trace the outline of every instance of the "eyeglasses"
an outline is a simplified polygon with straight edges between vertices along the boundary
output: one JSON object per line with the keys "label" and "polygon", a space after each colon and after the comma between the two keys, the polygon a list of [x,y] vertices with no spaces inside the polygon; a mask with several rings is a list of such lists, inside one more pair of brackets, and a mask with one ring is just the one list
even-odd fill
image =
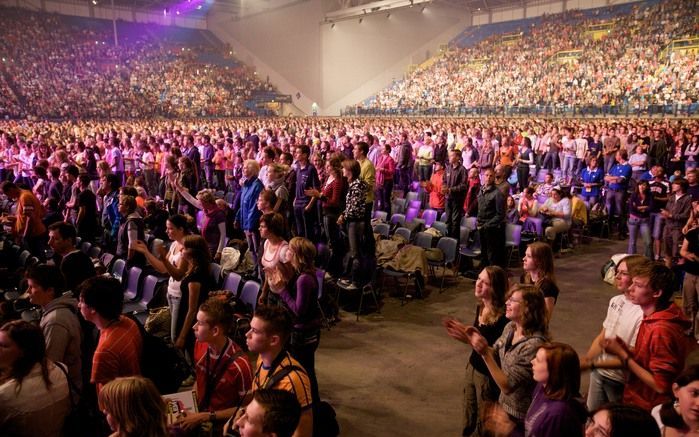
{"label": "eyeglasses", "polygon": [[610,432],[606,429],[599,425],[595,424],[594,420],[591,418],[586,422],[585,433],[586,437],[610,437]]}

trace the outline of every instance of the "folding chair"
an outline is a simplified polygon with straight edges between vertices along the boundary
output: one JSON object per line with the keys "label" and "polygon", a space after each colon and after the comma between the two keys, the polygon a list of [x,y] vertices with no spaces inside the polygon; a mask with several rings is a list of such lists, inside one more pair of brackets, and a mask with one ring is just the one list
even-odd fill
{"label": "folding chair", "polygon": [[505,231],[506,233],[506,238],[505,247],[509,250],[507,266],[511,264],[512,255],[516,249],[519,254],[519,249],[521,242],[522,225],[518,225],[507,223]]}
{"label": "folding chair", "polygon": [[443,290],[445,276],[447,267],[453,264],[456,259],[458,243],[456,239],[448,237],[442,237],[437,243],[437,248],[441,250],[444,255],[443,261],[432,261],[428,260],[428,265],[434,271],[435,267],[441,267],[443,268],[439,291],[441,293]]}

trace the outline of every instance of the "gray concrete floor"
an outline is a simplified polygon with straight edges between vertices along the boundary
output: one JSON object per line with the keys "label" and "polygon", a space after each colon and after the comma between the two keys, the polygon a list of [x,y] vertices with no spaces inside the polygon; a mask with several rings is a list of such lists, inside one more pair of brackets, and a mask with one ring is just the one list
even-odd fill
{"label": "gray concrete floor", "polygon": [[[357,323],[354,313],[341,312],[341,320],[329,332],[324,330],[316,357],[316,368],[322,397],[335,407],[343,436],[460,436],[461,404],[463,373],[470,348],[449,338],[441,325],[441,319],[448,315],[471,323],[475,313],[475,299],[473,295],[473,281],[463,278],[448,278],[446,291],[439,295],[435,280],[429,281],[427,298],[411,301],[401,308],[399,298],[390,295],[398,290],[393,286],[385,290],[381,312],[362,315]],[[557,279],[561,292],[553,316],[550,328],[553,339],[570,344],[580,353],[584,353],[592,340],[600,331],[609,299],[615,294],[615,289],[601,280],[600,269],[612,254],[626,251],[626,242],[599,240],[579,247],[555,261]],[[586,394],[588,378],[584,373],[582,390]],[[521,270],[513,269],[514,278],[518,278]]]}

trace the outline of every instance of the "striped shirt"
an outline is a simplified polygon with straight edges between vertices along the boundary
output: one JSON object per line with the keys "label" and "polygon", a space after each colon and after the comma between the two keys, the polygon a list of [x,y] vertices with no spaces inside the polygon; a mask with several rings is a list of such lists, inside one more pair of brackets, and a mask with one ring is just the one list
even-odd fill
{"label": "striped shirt", "polygon": [[[288,352],[281,352],[286,355],[281,361],[273,370],[272,376],[269,373],[270,369],[266,369],[263,365],[262,360],[258,358],[256,373],[253,382],[253,391],[262,388],[272,388],[287,391],[295,394],[303,410],[311,407],[313,401],[311,391],[311,386],[309,378],[306,372],[298,361],[293,358]],[[290,372],[274,385],[270,387],[266,386],[271,378],[285,368],[291,366],[296,366],[302,370],[293,370]]]}
{"label": "striped shirt", "polygon": [[140,364],[142,345],[142,339],[138,328],[134,321],[121,315],[118,321],[100,331],[100,336],[93,360],[93,365],[91,377],[91,382],[96,384],[103,385],[118,377],[140,375]]}
{"label": "striped shirt", "polygon": [[[213,388],[208,409],[214,411],[235,407],[239,404],[240,399],[251,389],[253,376],[252,367],[246,354],[244,353],[236,358],[232,359],[241,349],[233,340],[228,342],[228,346],[221,356],[217,356],[207,343],[196,341],[194,352],[197,396],[200,402],[204,399],[207,387],[207,381],[210,377],[216,382]],[[219,369],[223,365],[227,366],[225,370]]]}

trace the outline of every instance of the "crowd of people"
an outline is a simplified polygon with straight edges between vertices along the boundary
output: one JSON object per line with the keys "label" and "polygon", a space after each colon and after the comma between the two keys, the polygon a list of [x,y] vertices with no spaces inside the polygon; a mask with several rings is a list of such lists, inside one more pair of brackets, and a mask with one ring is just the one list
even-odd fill
{"label": "crowd of people", "polygon": [[[96,21],[93,26],[78,28],[59,15],[35,12],[24,9],[2,7],[0,15],[0,116],[17,117],[37,117],[41,119],[69,119],[74,118],[117,119],[163,116],[167,117],[246,116],[257,114],[245,104],[256,91],[275,91],[271,85],[258,79],[252,71],[232,58],[229,49],[212,45],[190,44],[159,37],[157,29],[148,31],[148,25],[142,25],[141,33],[120,32],[118,46],[114,45],[111,22]],[[220,63],[199,60],[202,55],[218,56]]]}
{"label": "crowd of people", "polygon": [[[699,102],[699,58],[696,51],[663,51],[673,40],[697,36],[699,32],[699,22],[695,13],[697,2],[675,0],[635,5],[632,12],[604,20],[587,16],[577,10],[545,16],[529,27],[521,29],[521,38],[510,44],[503,43],[501,34],[493,35],[471,47],[451,47],[433,63],[416,70],[358,106],[358,111],[391,112],[410,110],[446,109],[454,112],[462,108],[487,107],[526,107],[566,105],[583,107],[622,106],[643,110],[650,105],[687,105]],[[587,27],[602,23],[613,23],[608,35],[598,39],[592,37]],[[579,57],[560,63],[554,57],[558,52],[582,50]]]}
{"label": "crowd of people", "polygon": [[[281,425],[299,437],[319,434],[328,410],[321,407],[314,355],[320,344],[322,320],[318,299],[319,281],[332,281],[346,289],[359,289],[371,281],[377,262],[372,216],[389,221],[397,200],[414,193],[421,210],[434,210],[445,224],[445,235],[473,248],[472,239],[462,240],[463,217],[474,218],[482,256],[474,292],[480,303],[473,326],[452,319],[445,322],[449,335],[473,347],[467,370],[463,435],[490,431],[516,435],[582,435],[583,430],[638,429],[656,436],[650,410],[691,389],[693,374],[682,374],[697,311],[699,185],[694,154],[699,150],[699,124],[692,120],[394,119],[341,119],[313,117],[122,122],[0,122],[0,160],[6,241],[26,247],[35,258],[23,278],[30,304],[41,309],[39,325],[9,320],[18,317],[4,306],[0,343],[11,351],[0,364],[7,403],[0,404],[0,429],[20,435],[27,422],[41,416],[46,435],[58,435],[77,395],[92,407],[98,434],[134,435],[134,427],[149,426],[155,436],[167,432],[195,432],[204,426],[239,429],[242,435],[256,435],[263,409],[283,405],[288,415]],[[635,237],[629,240],[630,256],[616,266],[619,297],[612,300],[604,329],[581,358],[568,345],[550,342],[549,324],[561,294],[554,273],[554,256],[572,227],[581,226],[597,211],[611,221],[620,237],[642,235],[644,244],[636,255]],[[171,319],[165,336],[190,364],[200,412],[179,415],[170,431],[164,431],[160,416],[141,417],[129,408],[152,401],[152,388],[140,376],[144,339],[136,321],[124,315],[124,288],[118,279],[98,275],[91,259],[75,245],[77,236],[126,262],[166,279],[165,300]],[[250,262],[246,275],[262,285],[246,339],[233,338],[230,307],[209,270],[212,261],[224,263],[230,246],[237,247]],[[511,288],[504,240],[508,225],[530,230],[539,241],[523,246],[522,277]],[[673,420],[661,406],[662,426],[682,431],[695,425],[691,408],[680,406]],[[670,303],[675,283],[673,271],[684,271],[684,309]],[[580,370],[592,370],[586,406],[580,393]],[[146,234],[156,236],[166,244],[149,245]],[[258,356],[254,367],[243,348]],[[328,258],[321,262],[321,247],[327,248]],[[25,391],[30,381],[41,389]],[[32,355],[31,363],[16,357]]]}

